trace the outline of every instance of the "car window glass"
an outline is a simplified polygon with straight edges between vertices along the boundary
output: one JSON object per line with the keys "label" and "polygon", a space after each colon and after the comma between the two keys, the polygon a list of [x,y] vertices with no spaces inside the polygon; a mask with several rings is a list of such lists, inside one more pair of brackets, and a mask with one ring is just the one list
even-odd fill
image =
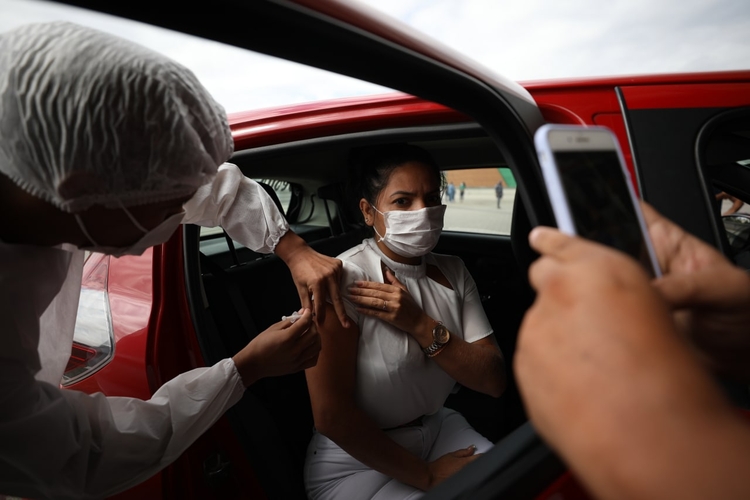
{"label": "car window glass", "polygon": [[[254,180],[265,187],[272,197],[277,199],[280,207],[294,232],[309,243],[331,236],[331,225],[337,225],[339,209],[336,203],[320,200],[316,193],[308,193],[303,186],[283,180],[268,178],[255,178]],[[244,262],[262,257],[265,255],[251,251],[239,243],[231,240],[220,226],[209,227],[201,226],[199,230],[201,252],[207,255],[214,255],[229,252],[235,252],[240,262]]]}
{"label": "car window glass", "polygon": [[[286,214],[289,210],[293,195],[292,194],[292,187],[289,182],[273,179],[252,179],[257,182],[264,184],[274,192],[280,203],[282,211]],[[217,227],[200,227],[200,233],[201,237],[209,237],[213,235],[221,234],[223,232],[221,227],[215,226]]]}
{"label": "car window glass", "polygon": [[288,212],[292,198],[292,192],[290,183],[285,181],[270,179],[254,179],[257,181],[268,185],[273,190],[281,205],[282,210],[286,213]]}
{"label": "car window glass", "polygon": [[745,201],[750,199],[742,195],[734,196],[729,194],[720,187],[714,184],[714,191],[717,198],[716,208],[721,215],[721,221],[720,230],[724,230],[728,245],[728,252],[736,264],[750,270],[750,205]]}
{"label": "car window glass", "polygon": [[714,214],[720,221],[719,230],[724,232],[721,236],[724,240],[725,252],[739,264],[750,270],[750,182],[750,109],[732,111],[717,117],[707,124],[699,139],[698,145],[703,173],[709,184],[709,195],[713,204]]}
{"label": "car window glass", "polygon": [[447,206],[443,230],[475,233],[509,235],[516,190],[516,182],[510,168],[491,167],[475,169],[453,170],[444,172],[446,179],[446,188],[442,200]]}

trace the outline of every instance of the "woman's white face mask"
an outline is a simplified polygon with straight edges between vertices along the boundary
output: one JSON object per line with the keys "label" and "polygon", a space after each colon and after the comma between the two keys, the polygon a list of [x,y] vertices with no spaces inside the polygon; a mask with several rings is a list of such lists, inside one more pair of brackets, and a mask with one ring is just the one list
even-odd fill
{"label": "woman's white face mask", "polygon": [[395,253],[404,257],[421,257],[433,250],[437,244],[443,228],[446,204],[433,207],[428,207],[417,210],[400,210],[381,212],[373,206],[374,210],[383,216],[385,229],[385,234],[381,236],[373,226],[377,235],[386,246]]}
{"label": "woman's white face mask", "polygon": [[111,255],[115,257],[119,257],[125,255],[141,255],[150,247],[166,242],[171,236],[183,220],[184,216],[184,212],[182,211],[170,216],[157,226],[150,230],[145,229],[132,215],[128,210],[123,207],[123,209],[131,220],[144,234],[138,241],[126,247],[111,247],[99,245],[96,242],[90,235],[78,214],[74,214],[77,221],[83,233],[93,245],[86,247],[79,247],[80,250],[84,250]]}

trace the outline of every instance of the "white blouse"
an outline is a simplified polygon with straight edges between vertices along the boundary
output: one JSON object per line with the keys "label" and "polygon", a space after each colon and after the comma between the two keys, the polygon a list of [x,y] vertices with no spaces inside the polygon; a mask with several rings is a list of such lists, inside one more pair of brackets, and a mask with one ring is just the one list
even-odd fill
{"label": "white blouse", "polygon": [[[358,405],[382,428],[391,428],[407,423],[423,415],[436,413],[442,407],[455,385],[455,380],[442,370],[436,362],[425,355],[417,341],[408,334],[386,322],[358,313],[354,304],[345,299],[347,314],[357,323],[360,333],[357,362],[356,396]],[[475,282],[459,257],[430,253],[423,258],[421,265],[409,265],[395,262],[382,253],[372,238],[338,256],[343,262],[342,290],[347,290],[357,279],[384,283],[381,261],[393,271],[400,282],[404,284],[414,299],[430,317],[443,322],[453,335],[472,343],[493,333],[481,303]],[[453,288],[449,289],[426,276],[427,265],[434,265],[441,271]]]}

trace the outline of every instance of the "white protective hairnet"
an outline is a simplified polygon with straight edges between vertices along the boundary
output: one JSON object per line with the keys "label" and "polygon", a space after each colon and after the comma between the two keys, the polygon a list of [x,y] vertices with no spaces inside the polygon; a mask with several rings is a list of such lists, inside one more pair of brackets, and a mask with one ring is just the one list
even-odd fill
{"label": "white protective hairnet", "polygon": [[225,111],[210,95],[190,70],[164,56],[129,41],[89,28],[65,22],[26,25],[0,35],[0,171],[25,190],[67,212],[79,212],[94,204],[101,204],[110,208],[158,202],[187,196],[212,179],[219,165],[228,159],[234,149]]}

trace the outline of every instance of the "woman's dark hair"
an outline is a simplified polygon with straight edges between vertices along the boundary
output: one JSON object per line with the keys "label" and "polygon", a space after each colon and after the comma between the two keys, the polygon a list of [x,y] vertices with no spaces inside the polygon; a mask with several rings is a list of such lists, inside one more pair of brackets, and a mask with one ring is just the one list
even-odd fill
{"label": "woman's dark hair", "polygon": [[396,168],[406,163],[413,162],[423,163],[431,168],[439,180],[441,192],[444,190],[445,178],[433,157],[424,149],[413,145],[401,143],[362,147],[352,150],[350,154],[347,188],[347,192],[352,209],[359,213],[359,200],[363,198],[374,205],[378,195],[387,184],[392,173]]}

